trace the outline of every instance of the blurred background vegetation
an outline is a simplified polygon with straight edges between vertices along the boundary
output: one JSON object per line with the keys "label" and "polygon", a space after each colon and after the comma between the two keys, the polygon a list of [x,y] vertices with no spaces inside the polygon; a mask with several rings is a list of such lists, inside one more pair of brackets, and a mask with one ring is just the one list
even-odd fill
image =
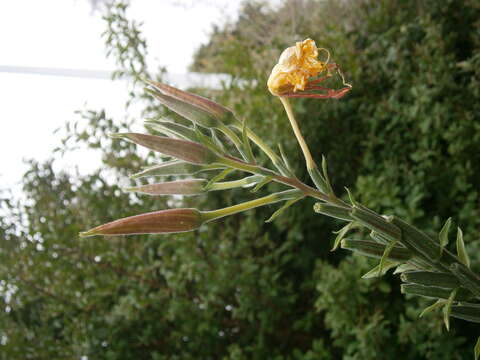
{"label": "blurred background vegetation", "polygon": [[[107,134],[129,128],[129,121],[111,118],[101,109],[82,110],[74,123],[69,123],[65,145],[46,163],[31,162],[23,181],[24,199],[16,199],[7,191],[0,192],[0,282],[2,311],[0,315],[0,359],[306,359],[470,359],[479,326],[454,319],[449,333],[444,330],[441,314],[434,313],[419,320],[418,314],[428,301],[405,297],[399,293],[399,279],[393,275],[369,280],[359,279],[374,263],[342,251],[331,253],[332,232],[340,225],[312,212],[313,201],[304,199],[271,224],[263,223],[276,208],[263,208],[210,224],[195,233],[167,236],[146,236],[78,239],[77,232],[114,219],[173,206],[191,206],[207,210],[234,204],[257,196],[245,190],[212,193],[207,196],[176,201],[124,193],[118,184],[145,165],[159,159],[154,154],[140,155],[132,144],[107,138]],[[330,174],[339,193],[347,185],[361,202],[379,212],[397,215],[434,234],[449,216],[463,228],[474,271],[479,271],[480,192],[480,3],[476,0],[419,0],[411,1],[368,0],[284,0],[274,6],[264,1],[245,1],[237,20],[212,29],[209,43],[199,48],[191,66],[192,71],[230,74],[223,90],[191,89],[230,107],[273,146],[282,143],[300,179],[308,179],[303,162],[280,103],[266,91],[266,80],[282,49],[308,37],[330,50],[334,60],[340,64],[353,89],[342,101],[294,100],[294,106],[303,131],[317,160],[324,153],[329,160]],[[145,117],[163,116],[167,112],[143,94],[140,77],[162,77],[163,70],[147,69],[144,59],[148,46],[138,24],[128,18],[128,4],[117,0],[105,12],[107,49],[118,65],[117,78],[128,78],[132,84],[131,101],[142,103]],[[75,151],[77,146],[86,146],[102,153],[104,168],[85,176],[53,171],[53,164],[63,152]]]}

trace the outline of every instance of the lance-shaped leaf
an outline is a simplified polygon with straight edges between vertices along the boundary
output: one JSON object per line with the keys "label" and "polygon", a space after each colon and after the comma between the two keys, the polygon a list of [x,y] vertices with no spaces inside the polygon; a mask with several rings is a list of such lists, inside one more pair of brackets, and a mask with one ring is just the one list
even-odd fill
{"label": "lance-shaped leaf", "polygon": [[466,265],[469,269],[470,265],[470,260],[467,252],[466,251],[463,238],[463,233],[459,226],[457,229],[457,236],[456,243],[457,253],[459,258],[465,266]]}
{"label": "lance-shaped leaf", "polygon": [[355,224],[354,222],[350,222],[339,230],[333,233],[337,234],[337,235],[334,241],[334,244],[331,250],[332,252],[336,250],[340,244],[341,241],[346,235],[353,227]]}
{"label": "lance-shaped leaf", "polygon": [[150,166],[139,172],[130,176],[130,178],[135,179],[143,177],[152,176],[160,176],[183,175],[190,175],[195,174],[202,171],[213,170],[219,169],[220,167],[209,165],[198,165],[179,160],[173,160],[156,165]]}
{"label": "lance-shaped leaf", "polygon": [[188,208],[182,209],[171,209],[152,212],[124,218],[108,223],[99,226],[85,232],[80,233],[80,237],[86,237],[98,235],[103,235],[107,236],[120,235],[145,234],[160,234],[186,232],[197,229],[203,222],[202,213],[196,209]]}
{"label": "lance-shaped leaf", "polygon": [[474,348],[474,356],[475,360],[478,360],[480,355],[480,337],[478,337],[476,344]]}
{"label": "lance-shaped leaf", "polygon": [[334,194],[333,188],[330,181],[328,174],[328,170],[326,157],[323,154],[322,157],[322,167],[323,177],[325,180],[327,188],[330,194]]}
{"label": "lance-shaped leaf", "polygon": [[394,274],[401,274],[408,271],[413,271],[418,270],[418,267],[415,265],[410,263],[406,263],[398,266],[393,273]]}
{"label": "lance-shaped leaf", "polygon": [[385,250],[381,257],[378,267],[379,277],[381,273],[382,275],[383,269],[383,268],[391,252],[395,246],[397,242],[398,241],[392,241],[392,242],[388,244],[385,248]]}
{"label": "lance-shaped leaf", "polygon": [[112,137],[121,138],[126,139],[135,143],[166,155],[171,156],[184,161],[195,164],[209,164],[213,163],[218,159],[217,155],[204,145],[189,141],[180,139],[175,139],[153,135],[134,133],[123,133],[119,134],[113,134]]}
{"label": "lance-shaped leaf", "polygon": [[439,256],[441,256],[444,248],[448,245],[448,234],[451,224],[451,218],[448,218],[441,230],[439,234],[440,253]]}
{"label": "lance-shaped leaf", "polygon": [[300,196],[297,198],[291,199],[287,201],[286,202],[282,207],[274,212],[274,213],[270,216],[271,217],[264,222],[268,223],[272,222],[279,216],[287,209],[298,201],[302,199],[305,196]]}
{"label": "lance-shaped leaf", "polygon": [[449,331],[450,325],[449,319],[450,317],[452,304],[458,291],[458,287],[457,289],[453,290],[450,295],[444,308],[443,307],[444,320],[445,326],[447,330],[448,331]]}
{"label": "lance-shaped leaf", "polygon": [[154,120],[145,120],[145,127],[149,130],[157,131],[170,137],[182,138],[186,140],[195,141],[197,138],[196,132],[188,127],[173,122]]}
{"label": "lance-shaped leaf", "polygon": [[427,307],[421,312],[419,316],[420,318],[429,313],[440,307],[444,306],[446,303],[446,301],[441,299],[440,299],[431,305]]}
{"label": "lance-shaped leaf", "polygon": [[375,266],[375,267],[362,276],[362,279],[367,279],[372,278],[379,277],[383,275],[390,269],[397,266],[400,263],[396,262],[387,260],[384,263],[382,268],[380,268],[380,265]]}
{"label": "lance-shaped leaf", "polygon": [[211,100],[198,95],[187,92],[165,84],[149,80],[145,81],[164,95],[171,97],[190,105],[207,113],[214,118],[225,124],[235,119],[231,110]]}
{"label": "lance-shaped leaf", "polygon": [[144,185],[140,186],[125,188],[124,190],[133,192],[137,192],[146,194],[151,195],[197,195],[201,194],[205,192],[204,187],[207,182],[205,179],[189,179],[187,180],[179,180],[175,181]]}

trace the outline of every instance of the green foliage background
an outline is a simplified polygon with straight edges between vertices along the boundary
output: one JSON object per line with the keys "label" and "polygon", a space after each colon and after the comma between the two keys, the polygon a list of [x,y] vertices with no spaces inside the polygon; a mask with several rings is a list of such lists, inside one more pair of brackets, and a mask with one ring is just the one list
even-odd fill
{"label": "green foliage background", "polygon": [[[179,204],[163,199],[123,193],[116,183],[158,157],[153,154],[140,158],[132,144],[108,139],[107,134],[130,127],[123,119],[111,119],[100,109],[80,112],[75,125],[70,126],[63,151],[75,151],[75,145],[101,150],[106,168],[86,177],[53,171],[53,160],[42,164],[33,162],[22,183],[27,200],[16,200],[6,191],[0,192],[0,283],[2,311],[0,315],[0,359],[124,359],[398,359],[469,359],[479,326],[454,319],[449,334],[444,329],[440,313],[418,319],[419,312],[429,301],[403,297],[399,291],[399,279],[393,275],[364,281],[359,277],[373,266],[370,261],[340,251],[329,253],[336,223],[313,213],[310,199],[299,203],[272,224],[263,223],[275,208],[262,208],[214,223],[192,234],[78,239],[77,232],[114,219]],[[348,1],[285,0],[278,8],[258,1],[245,1],[238,21],[214,28],[209,43],[198,50],[191,70],[228,73],[233,77],[222,92],[196,89],[230,107],[271,144],[283,143],[300,179],[308,179],[303,162],[280,104],[264,87],[270,70],[282,49],[308,36],[329,49],[354,87],[341,101],[294,100],[294,105],[303,131],[316,158],[326,154],[332,179],[339,192],[347,184],[361,201],[378,212],[396,214],[433,234],[439,230],[443,221],[450,216],[462,226],[474,269],[479,271],[480,191],[480,5],[476,0]],[[107,49],[118,61],[117,77],[133,77],[131,101],[143,101],[146,116],[159,116],[165,112],[143,94],[136,81],[142,76],[149,76],[144,59],[148,47],[137,23],[128,20],[128,5],[118,1],[105,12]],[[208,209],[232,205],[256,196],[243,189],[184,200],[185,205]]]}

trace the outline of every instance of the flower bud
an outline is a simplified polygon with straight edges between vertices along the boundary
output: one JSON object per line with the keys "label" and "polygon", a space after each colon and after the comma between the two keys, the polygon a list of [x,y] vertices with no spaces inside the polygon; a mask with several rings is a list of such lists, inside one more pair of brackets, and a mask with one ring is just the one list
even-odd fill
{"label": "flower bud", "polygon": [[[149,80],[146,82],[164,95],[174,98],[180,101],[193,107],[204,111],[210,115],[214,118],[224,123],[226,119],[227,120],[233,118],[233,114],[231,110],[209,99],[202,97],[198,95],[183,91],[171,86],[161,83]],[[174,109],[170,109],[174,111]]]}
{"label": "flower bud", "polygon": [[161,93],[155,90],[149,89],[145,90],[154,97],[162,104],[179,115],[187,119],[200,126],[208,128],[215,127],[219,125],[218,120],[210,114],[202,109],[185,102],[179,100],[175,98]]}
{"label": "flower bud", "polygon": [[166,155],[171,156],[184,161],[195,164],[209,164],[215,162],[218,158],[218,156],[205,146],[198,143],[180,139],[175,139],[153,135],[134,133],[123,133],[110,135],[114,137],[126,139],[143,146]]}
{"label": "flower bud", "polygon": [[186,232],[195,230],[201,226],[203,221],[201,212],[196,209],[190,208],[184,208],[182,209],[170,209],[147,213],[120,219],[112,222],[101,225],[85,232],[80,233],[80,237],[86,237],[98,235],[103,235],[107,236],[120,235],[145,234],[160,234]]}
{"label": "flower bud", "polygon": [[187,180],[182,180],[152,184],[126,188],[123,190],[142,193],[152,195],[197,195],[201,194],[205,192],[204,187],[207,182],[205,179],[191,179]]}

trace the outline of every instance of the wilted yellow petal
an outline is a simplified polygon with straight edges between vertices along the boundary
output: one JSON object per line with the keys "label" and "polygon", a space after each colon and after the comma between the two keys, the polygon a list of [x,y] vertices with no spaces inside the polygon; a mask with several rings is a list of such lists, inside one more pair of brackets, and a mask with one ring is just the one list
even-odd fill
{"label": "wilted yellow petal", "polygon": [[279,59],[279,62],[274,67],[268,80],[267,85],[272,94],[279,96],[285,93],[303,91],[308,82],[308,79],[314,77],[327,70],[327,62],[318,61],[318,50],[315,43],[312,39],[307,39],[301,42],[297,42],[295,46],[290,47],[284,50]]}

